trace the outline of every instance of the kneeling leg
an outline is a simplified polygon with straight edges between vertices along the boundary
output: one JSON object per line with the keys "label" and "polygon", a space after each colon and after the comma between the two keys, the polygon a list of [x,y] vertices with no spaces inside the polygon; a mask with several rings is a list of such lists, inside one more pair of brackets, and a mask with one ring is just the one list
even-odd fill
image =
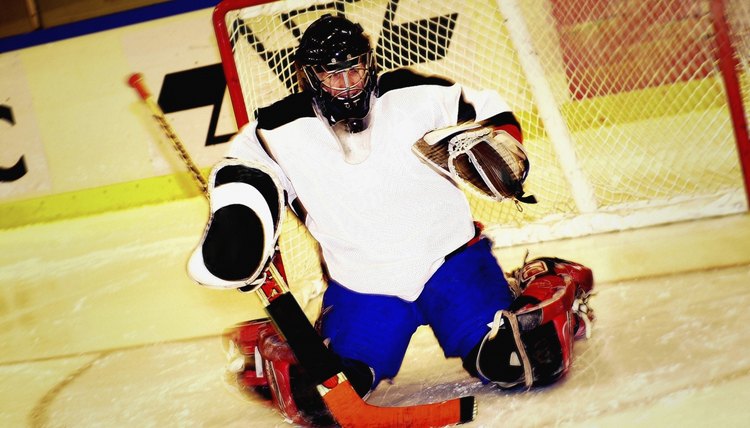
{"label": "kneeling leg", "polygon": [[589,310],[587,302],[593,288],[593,277],[590,270],[581,265],[560,259],[545,258],[533,260],[511,274],[511,284],[516,298],[508,309],[497,312],[490,331],[464,360],[464,367],[472,374],[486,381],[492,382],[503,388],[512,388],[522,384],[527,387],[550,384],[564,376],[570,367],[573,339],[584,330],[590,331],[590,323],[593,319],[593,312]]}

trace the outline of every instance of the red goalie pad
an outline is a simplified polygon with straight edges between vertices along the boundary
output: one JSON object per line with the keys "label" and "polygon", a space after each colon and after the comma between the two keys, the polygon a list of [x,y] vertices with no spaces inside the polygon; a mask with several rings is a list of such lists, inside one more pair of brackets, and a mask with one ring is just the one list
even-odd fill
{"label": "red goalie pad", "polygon": [[574,295],[574,286],[568,277],[549,276],[536,280],[517,298],[509,309],[498,311],[490,331],[480,345],[476,361],[476,371],[482,379],[489,381],[504,389],[512,388],[522,385],[528,387],[550,384],[565,375],[570,366],[573,338],[573,325],[571,317],[571,311]]}
{"label": "red goalie pad", "polygon": [[266,318],[262,318],[245,322],[226,330],[222,338],[225,352],[228,360],[227,369],[229,376],[236,376],[237,385],[244,390],[256,390],[265,395],[268,384],[267,380],[263,373],[262,361],[258,348],[259,332],[264,329],[272,328],[270,321]]}
{"label": "red goalie pad", "polygon": [[514,293],[518,296],[526,291],[534,281],[549,276],[569,276],[575,287],[575,298],[572,309],[575,322],[575,338],[589,337],[592,330],[592,324],[595,319],[594,313],[588,303],[590,298],[593,294],[594,280],[592,271],[587,267],[578,263],[558,258],[548,257],[542,257],[527,262],[520,268],[510,274],[511,277],[509,281],[514,289]]}
{"label": "red goalie pad", "polygon": [[313,383],[309,380],[300,366],[287,342],[280,336],[269,319],[263,318],[242,323],[227,331],[224,336],[225,348],[229,357],[228,371],[237,376],[237,384],[243,390],[256,392],[267,398],[271,399],[274,405],[286,419],[296,425],[305,426],[332,426],[334,422]]}
{"label": "red goalie pad", "polygon": [[476,366],[478,374],[502,388],[512,388],[522,384],[527,387],[550,384],[563,377],[571,366],[573,343],[577,333],[591,330],[588,321],[593,320],[593,312],[582,313],[581,307],[587,300],[593,287],[593,277],[589,269],[579,264],[560,259],[544,258],[531,261],[511,274],[510,282],[516,298],[509,308],[497,313],[491,329],[479,349]]}
{"label": "red goalie pad", "polygon": [[572,317],[572,311],[575,294],[575,285],[569,276],[548,275],[533,279],[520,296],[511,306],[511,325],[518,324],[518,334],[523,347],[522,357],[525,374],[525,382],[527,386],[549,384],[563,377],[568,371],[571,363],[574,333],[574,321]]}
{"label": "red goalie pad", "polygon": [[576,295],[591,293],[594,285],[593,272],[588,268],[578,263],[558,258],[548,257],[542,257],[527,262],[519,269],[511,273],[511,276],[515,278],[518,282],[521,290],[525,289],[531,281],[542,276],[553,275],[570,275],[576,286]]}

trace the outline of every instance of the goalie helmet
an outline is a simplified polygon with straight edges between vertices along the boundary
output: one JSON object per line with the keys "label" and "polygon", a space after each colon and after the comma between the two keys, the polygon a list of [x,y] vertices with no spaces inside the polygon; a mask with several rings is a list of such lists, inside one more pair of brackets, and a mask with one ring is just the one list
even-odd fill
{"label": "goalie helmet", "polygon": [[325,15],[310,25],[303,35],[295,55],[295,62],[301,87],[311,92],[315,103],[318,109],[331,125],[344,122],[348,131],[354,133],[362,131],[367,127],[366,118],[370,108],[371,96],[375,89],[377,69],[369,40],[360,25],[338,16]]}

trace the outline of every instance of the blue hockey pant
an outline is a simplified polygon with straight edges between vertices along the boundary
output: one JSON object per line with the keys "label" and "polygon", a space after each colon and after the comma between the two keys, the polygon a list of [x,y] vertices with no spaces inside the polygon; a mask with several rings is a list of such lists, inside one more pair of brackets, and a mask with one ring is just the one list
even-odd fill
{"label": "blue hockey pant", "polygon": [[465,357],[484,338],[497,311],[508,308],[513,298],[501,269],[491,251],[491,242],[485,238],[450,256],[428,281],[417,301],[411,302],[392,296],[357,293],[331,280],[324,295],[321,322],[322,336],[331,339],[330,347],[342,357],[360,361],[372,368],[375,374],[374,387],[380,380],[395,377],[401,366],[411,337],[419,326],[430,325],[446,357]]}

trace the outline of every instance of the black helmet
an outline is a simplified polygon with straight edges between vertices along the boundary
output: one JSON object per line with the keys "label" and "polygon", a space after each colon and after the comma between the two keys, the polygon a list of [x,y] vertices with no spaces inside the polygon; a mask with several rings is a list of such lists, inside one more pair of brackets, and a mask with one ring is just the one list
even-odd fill
{"label": "black helmet", "polygon": [[302,89],[311,91],[318,108],[331,125],[347,120],[347,125],[351,132],[358,132],[364,129],[363,121],[369,112],[371,96],[376,85],[377,70],[375,65],[369,38],[365,35],[361,26],[339,16],[324,15],[309,26],[303,35],[296,52],[295,63],[298,69]]}

